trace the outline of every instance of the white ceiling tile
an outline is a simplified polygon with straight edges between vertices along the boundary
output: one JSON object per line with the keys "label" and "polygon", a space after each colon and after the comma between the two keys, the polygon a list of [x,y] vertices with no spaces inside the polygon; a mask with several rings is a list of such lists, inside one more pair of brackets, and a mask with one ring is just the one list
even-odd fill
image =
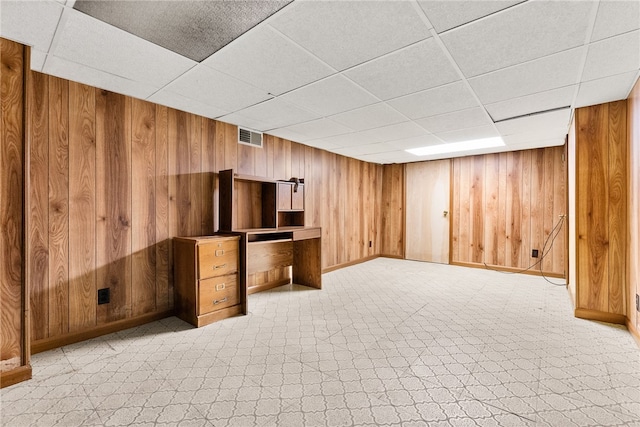
{"label": "white ceiling tile", "polygon": [[635,30],[640,28],[640,2],[636,0],[619,1],[601,1],[598,7],[597,15],[591,40],[592,42],[616,35]]}
{"label": "white ceiling tile", "polygon": [[286,129],[298,134],[305,138],[298,141],[303,142],[307,140],[318,139],[344,134],[352,132],[352,130],[347,127],[328,119],[323,118],[321,119],[315,120],[290,126],[289,125]]}
{"label": "white ceiling tile", "polygon": [[195,65],[196,63],[175,53],[91,17],[73,9],[65,8],[62,18],[51,49],[52,53],[61,58],[81,64],[132,80],[146,83],[159,87],[163,86]]}
{"label": "white ceiling tile", "polygon": [[334,70],[266,25],[251,30],[203,61],[203,64],[241,80],[274,95],[279,95],[283,93],[320,79],[334,73]]}
{"label": "white ceiling tile", "polygon": [[497,71],[474,78],[469,79],[469,83],[482,103],[487,104],[528,95],[578,83],[578,77],[584,54],[584,48],[577,48]]}
{"label": "white ceiling tile", "polygon": [[388,101],[388,104],[412,119],[417,119],[464,109],[477,106],[477,102],[465,85],[461,82],[456,82],[447,85],[427,90]]}
{"label": "white ceiling tile", "polygon": [[366,130],[402,122],[408,120],[404,116],[384,103],[379,103],[372,105],[331,116],[331,119],[357,131]]}
{"label": "white ceiling tile", "polygon": [[381,99],[386,100],[442,85],[448,83],[459,80],[459,75],[434,39],[430,38],[424,41],[346,71],[345,75]]}
{"label": "white ceiling tile", "polygon": [[303,142],[309,138],[304,135],[291,130],[290,128],[280,128],[278,129],[273,129],[268,132],[271,135],[281,138],[300,143]]}
{"label": "white ceiling tile", "polygon": [[148,101],[180,110],[210,118],[216,118],[228,112],[219,108],[196,100],[190,99],[184,96],[162,89],[147,98]]}
{"label": "white ceiling tile", "polygon": [[372,143],[374,144],[369,144],[358,146],[345,147],[332,150],[335,153],[347,156],[355,156],[387,152],[388,148],[380,143]]}
{"label": "white ceiling tile", "polygon": [[435,134],[437,137],[448,143],[466,141],[489,138],[500,136],[499,134],[493,125],[483,126],[464,129]]}
{"label": "white ceiling tile", "polygon": [[597,6],[597,2],[583,1],[530,1],[472,23],[452,30],[441,35],[442,40],[467,78],[583,45],[589,25],[592,8]]}
{"label": "white ceiling tile", "polygon": [[3,0],[1,4],[0,23],[0,35],[5,38],[13,40],[23,44],[32,46],[43,52],[48,52],[61,15],[64,8],[60,3],[49,1],[7,1]]}
{"label": "white ceiling tile", "polygon": [[340,135],[324,138],[321,140],[332,145],[336,148],[351,146],[356,146],[368,144],[376,142],[377,141],[372,140],[370,136],[362,132],[352,132],[354,133]]}
{"label": "white ceiling tile", "polygon": [[313,140],[304,142],[304,146],[305,145],[329,151],[342,147],[340,145],[320,139],[316,140]]}
{"label": "white ceiling tile", "polygon": [[575,103],[574,108],[594,105],[624,99],[628,97],[630,91],[638,76],[638,71],[630,72],[581,83]]}
{"label": "white ceiling tile", "polygon": [[411,121],[405,122],[364,131],[363,134],[370,136],[372,141],[376,141],[378,142],[395,140],[419,136],[429,133],[416,123]]}
{"label": "white ceiling tile", "polygon": [[557,146],[561,146],[565,144],[565,135],[557,137],[548,139],[537,139],[525,142],[513,143],[507,142],[507,147],[509,151],[522,150],[542,148],[549,147]]}
{"label": "white ceiling tile", "polygon": [[341,75],[336,75],[311,84],[281,96],[286,101],[317,113],[323,116],[327,116],[358,108],[378,102],[378,99],[352,82],[348,79]]}
{"label": "white ceiling tile", "polygon": [[316,119],[319,117],[315,114],[288,103],[279,98],[274,98],[269,100],[236,112],[241,116],[263,124],[259,130],[265,131],[272,129],[280,128]]}
{"label": "white ceiling tile", "polygon": [[570,106],[573,101],[573,98],[577,85],[571,85],[547,91],[486,105],[485,107],[495,122],[509,118],[557,108]]}
{"label": "white ceiling tile", "polygon": [[415,148],[433,145],[441,144],[444,142],[435,136],[427,134],[428,135],[424,135],[390,141],[385,141],[383,144],[390,150],[396,150],[400,151],[412,148]]}
{"label": "white ceiling tile", "polygon": [[429,37],[429,31],[410,2],[334,1],[303,1],[293,3],[270,21],[271,25],[337,70],[342,70]]}
{"label": "white ceiling tile", "polygon": [[582,82],[640,69],[640,31],[634,31],[622,35],[606,39],[589,45],[589,49],[582,77]]}
{"label": "white ceiling tile", "polygon": [[220,121],[247,128],[253,130],[263,132],[269,129],[268,124],[259,121],[252,118],[246,117],[236,112],[218,118]]}
{"label": "white ceiling tile", "polygon": [[31,52],[30,64],[31,70],[41,72],[45,63],[47,56],[47,54],[32,47]]}
{"label": "white ceiling tile", "polygon": [[563,129],[566,134],[569,124],[571,109],[567,108],[565,109],[518,118],[495,123],[502,136],[540,132],[546,129]]}
{"label": "white ceiling tile", "polygon": [[450,113],[428,117],[416,120],[415,122],[431,133],[438,133],[491,124],[491,121],[485,112],[483,108],[479,107],[457,111]]}
{"label": "white ceiling tile", "polygon": [[438,33],[440,33],[450,29],[475,20],[522,2],[524,0],[510,1],[503,0],[495,1],[439,1],[418,1],[419,4]]}
{"label": "white ceiling tile", "polygon": [[157,87],[142,83],[130,80],[92,68],[50,55],[49,54],[43,68],[42,72],[55,76],[77,82],[141,99],[145,99],[159,89]]}
{"label": "white ceiling tile", "polygon": [[267,92],[256,88],[227,75],[200,64],[194,67],[167,85],[164,89],[227,111],[236,111],[264,101],[270,98]]}
{"label": "white ceiling tile", "polygon": [[565,143],[565,139],[567,132],[560,129],[557,129],[538,133],[520,134],[510,135],[502,138],[509,150],[517,150],[539,148],[551,146],[563,145]]}

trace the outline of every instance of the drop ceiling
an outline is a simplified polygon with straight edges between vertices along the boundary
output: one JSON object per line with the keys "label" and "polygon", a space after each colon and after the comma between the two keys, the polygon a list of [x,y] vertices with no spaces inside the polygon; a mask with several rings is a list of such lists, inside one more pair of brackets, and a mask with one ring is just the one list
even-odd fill
{"label": "drop ceiling", "polygon": [[[77,1],[70,0],[0,1],[0,36],[32,46],[32,69],[245,127],[359,159],[377,163],[409,162],[463,155],[563,145],[574,108],[626,98],[640,74],[640,0],[621,1],[477,1],[304,1]],[[412,148],[486,138],[501,136],[506,146],[419,158],[403,150]]]}

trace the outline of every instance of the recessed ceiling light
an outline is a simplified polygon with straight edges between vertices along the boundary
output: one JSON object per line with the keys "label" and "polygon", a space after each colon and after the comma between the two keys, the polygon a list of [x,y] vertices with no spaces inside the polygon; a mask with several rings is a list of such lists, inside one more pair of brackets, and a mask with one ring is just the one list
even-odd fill
{"label": "recessed ceiling light", "polygon": [[504,146],[505,144],[501,137],[493,137],[491,138],[479,139],[459,142],[455,143],[448,143],[404,150],[417,156],[423,156],[458,152],[497,147]]}

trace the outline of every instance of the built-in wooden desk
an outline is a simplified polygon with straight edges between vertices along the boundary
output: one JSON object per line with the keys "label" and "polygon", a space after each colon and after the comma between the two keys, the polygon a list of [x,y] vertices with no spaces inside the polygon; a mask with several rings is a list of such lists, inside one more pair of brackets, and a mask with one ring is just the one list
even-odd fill
{"label": "built-in wooden desk", "polygon": [[274,229],[249,229],[233,230],[241,235],[241,267],[247,295],[290,283],[321,289],[321,229],[317,227],[285,227]]}

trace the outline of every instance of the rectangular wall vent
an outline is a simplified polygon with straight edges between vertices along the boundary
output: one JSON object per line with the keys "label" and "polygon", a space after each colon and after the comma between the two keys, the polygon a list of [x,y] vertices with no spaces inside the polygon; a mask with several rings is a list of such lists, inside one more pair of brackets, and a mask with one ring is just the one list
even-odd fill
{"label": "rectangular wall vent", "polygon": [[257,132],[244,128],[238,127],[238,142],[242,144],[249,145],[256,147],[262,148],[263,144],[263,135],[261,132]]}

